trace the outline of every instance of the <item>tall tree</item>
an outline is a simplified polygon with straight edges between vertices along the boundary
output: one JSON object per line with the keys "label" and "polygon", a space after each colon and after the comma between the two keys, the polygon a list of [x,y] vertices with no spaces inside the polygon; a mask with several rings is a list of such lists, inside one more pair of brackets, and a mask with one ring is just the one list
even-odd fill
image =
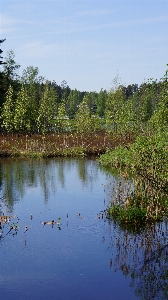
{"label": "tall tree", "polygon": [[[6,39],[0,39],[0,44],[4,42]],[[6,63],[1,60],[0,61],[0,65],[4,64]],[[4,50],[0,49],[0,55],[3,53],[3,51]],[[3,58],[1,55],[0,58],[0,59],[4,59]]]}
{"label": "tall tree", "polygon": [[149,121],[150,127],[156,131],[161,131],[168,132],[168,85],[167,76],[168,70],[167,70],[163,79],[162,84],[161,100],[158,105],[158,108],[152,116],[150,120]]}
{"label": "tall tree", "polygon": [[37,124],[39,132],[46,133],[48,129],[49,130],[52,130],[52,128],[54,125],[54,118],[56,115],[57,107],[56,102],[57,96],[56,92],[53,88],[48,81],[46,81],[45,86],[44,93],[43,91],[42,97],[40,102],[40,106],[38,111]]}
{"label": "tall tree", "polygon": [[4,69],[3,72],[5,76],[5,81],[4,83],[6,90],[8,89],[10,85],[12,85],[14,90],[14,91],[18,91],[19,88],[20,90],[19,78],[20,80],[19,74],[18,76],[18,71],[20,67],[20,64],[16,63],[15,60],[15,54],[13,50],[11,50],[7,52],[7,56],[5,58],[5,63],[3,69]]}
{"label": "tall tree", "polygon": [[75,123],[76,131],[79,133],[86,133],[91,131],[91,115],[90,110],[84,98],[82,102],[79,106],[78,110],[75,117]]}
{"label": "tall tree", "polygon": [[98,93],[94,92],[87,92],[85,95],[85,100],[89,108],[91,113],[96,113],[97,107],[97,103]]}
{"label": "tall tree", "polygon": [[69,95],[66,101],[66,110],[70,118],[74,118],[75,115],[78,109],[80,103],[82,102],[83,98],[83,94],[79,91],[76,89],[75,90],[71,90]]}
{"label": "tall tree", "polygon": [[59,104],[58,109],[58,111],[56,121],[55,119],[56,124],[56,128],[59,133],[66,132],[64,131],[69,131],[70,129],[70,121],[68,116],[67,115],[65,105],[65,101],[63,101]]}
{"label": "tall tree", "polygon": [[24,85],[27,95],[27,116],[28,120],[27,120],[30,125],[30,130],[34,133],[37,129],[37,123],[36,123],[38,115],[39,106],[40,100],[42,96],[44,87],[43,82],[45,77],[39,76],[39,70],[37,67],[29,66],[25,69],[24,68],[22,75],[21,80]]}
{"label": "tall tree", "polygon": [[[2,106],[2,104],[4,101],[6,89],[4,87],[4,78],[5,78],[4,74],[0,69],[0,106]],[[1,60],[3,57],[1,55],[3,52],[2,48],[1,50],[0,48],[0,65],[2,65],[6,63]],[[4,39],[0,39],[0,44],[4,42],[6,40]]]}
{"label": "tall tree", "polygon": [[39,76],[39,71],[38,67],[28,66],[27,68],[23,70],[21,78],[22,83],[29,85],[35,84],[39,84],[43,83],[44,79],[44,77],[43,76]]}
{"label": "tall tree", "polygon": [[5,102],[3,103],[1,115],[1,126],[2,130],[4,130],[8,133],[12,132],[14,129],[14,109],[13,94],[13,90],[12,86],[10,86],[5,96]]}
{"label": "tall tree", "polygon": [[62,93],[62,100],[66,100],[68,97],[70,93],[70,89],[66,81],[64,79],[61,83]]}
{"label": "tall tree", "polygon": [[60,103],[62,100],[62,87],[55,82],[56,81],[52,81],[51,85],[52,87],[55,91],[57,95],[57,103]]}
{"label": "tall tree", "polygon": [[118,131],[119,123],[119,116],[123,105],[126,100],[126,99],[122,86],[118,86],[118,88],[114,89],[113,89],[109,92],[108,97],[106,102],[105,117],[107,129],[109,131],[114,131],[112,130]]}
{"label": "tall tree", "polygon": [[28,117],[28,113],[27,104],[28,102],[27,93],[24,85],[22,85],[21,89],[18,94],[17,97],[15,105],[14,120],[14,127],[15,131],[20,132],[29,132],[31,128],[30,123],[30,121]]}
{"label": "tall tree", "polygon": [[97,114],[101,117],[105,116],[104,115],[106,104],[107,99],[108,95],[106,90],[102,90],[102,88],[98,95],[97,99],[96,103],[97,101]]}
{"label": "tall tree", "polygon": [[131,131],[133,132],[137,127],[135,111],[134,110],[132,98],[130,98],[130,99],[124,102],[118,114],[118,122],[119,126],[118,130],[121,132],[126,133],[131,133]]}

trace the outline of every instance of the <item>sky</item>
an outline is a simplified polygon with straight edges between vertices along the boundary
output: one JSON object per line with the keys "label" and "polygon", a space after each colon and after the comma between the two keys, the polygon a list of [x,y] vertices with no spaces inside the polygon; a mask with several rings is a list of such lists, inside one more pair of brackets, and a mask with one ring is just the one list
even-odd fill
{"label": "sky", "polygon": [[46,80],[55,81],[59,86],[64,79],[71,89],[76,89],[82,91],[94,91],[98,92],[102,89],[110,90],[113,85],[113,80],[118,76],[121,84],[125,85],[137,83],[139,85],[151,78],[158,80],[163,77],[167,68],[168,60],[168,0],[116,0],[32,0],[0,0],[0,39],[6,38],[6,41],[1,45],[1,49],[4,51],[2,56],[6,57],[8,51],[13,50],[15,54],[15,61],[21,65],[19,72],[20,77],[22,75],[22,71],[29,66],[38,67],[40,76],[44,76]]}

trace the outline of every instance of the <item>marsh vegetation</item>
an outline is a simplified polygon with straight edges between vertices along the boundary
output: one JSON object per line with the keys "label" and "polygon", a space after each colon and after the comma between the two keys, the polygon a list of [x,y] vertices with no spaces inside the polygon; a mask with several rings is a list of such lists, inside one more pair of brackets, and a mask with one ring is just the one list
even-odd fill
{"label": "marsh vegetation", "polygon": [[55,81],[50,82],[38,75],[38,68],[30,66],[25,69],[19,77],[17,72],[20,66],[15,61],[14,51],[9,51],[5,63],[3,72],[1,72],[0,99],[1,110],[0,115],[0,126],[1,132],[0,155],[14,157],[18,156],[25,157],[53,157],[62,156],[66,157],[89,156],[97,156],[101,165],[107,168],[117,168],[119,175],[126,179],[133,178],[134,187],[129,196],[122,191],[119,184],[118,189],[119,198],[113,198],[108,209],[109,214],[123,224],[138,222],[139,226],[149,223],[157,222],[167,217],[168,163],[168,91],[167,69],[164,76],[159,81],[151,79],[139,86],[135,84],[124,86],[117,75],[113,82],[112,87],[109,91],[103,90],[99,92],[81,92],[76,90],[71,90],[64,79],[59,86]]}

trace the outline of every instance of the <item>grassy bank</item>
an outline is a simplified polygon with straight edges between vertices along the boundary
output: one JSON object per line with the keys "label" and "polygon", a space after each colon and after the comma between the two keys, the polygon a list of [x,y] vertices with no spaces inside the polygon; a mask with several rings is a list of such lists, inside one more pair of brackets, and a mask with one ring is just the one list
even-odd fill
{"label": "grassy bank", "polygon": [[104,167],[116,167],[120,175],[126,179],[132,178],[134,188],[130,192],[125,180],[125,187],[123,191],[121,188],[121,183],[118,184],[117,188],[117,197],[112,197],[111,201],[107,210],[108,216],[118,221],[122,226],[131,228],[142,227],[147,223],[152,223],[160,221],[168,217],[168,132],[158,133],[140,135],[136,138],[134,143],[127,146],[120,145],[112,151],[108,151],[100,156],[99,161]]}

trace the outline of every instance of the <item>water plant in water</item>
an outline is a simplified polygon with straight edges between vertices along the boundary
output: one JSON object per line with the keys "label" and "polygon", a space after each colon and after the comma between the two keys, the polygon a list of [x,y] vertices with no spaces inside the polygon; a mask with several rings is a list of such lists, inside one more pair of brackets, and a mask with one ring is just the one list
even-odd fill
{"label": "water plant in water", "polygon": [[[114,198],[118,200],[112,202],[108,209],[108,213],[120,222],[120,224],[133,224],[140,223],[141,225],[148,222],[157,222],[161,220],[165,217],[167,217],[168,211],[168,199],[167,195],[168,189],[168,172],[167,174],[168,166],[168,146],[167,131],[163,132],[157,132],[153,136],[151,133],[139,135],[136,139],[134,143],[127,146],[121,146],[117,147],[112,151],[108,151],[104,154],[100,156],[99,161],[104,167],[114,167],[118,168],[118,173],[127,179],[130,175],[133,179],[133,187],[128,196],[129,185],[123,191],[121,183],[118,183],[117,190],[117,194]],[[128,184],[126,180],[124,184]]]}
{"label": "water plant in water", "polygon": [[119,177],[118,181],[113,181],[111,188],[111,192],[109,204],[107,208],[107,217],[112,218],[116,221],[123,227],[128,229],[132,231],[139,231],[147,225],[145,224],[152,223],[161,221],[168,216],[168,199],[164,191],[160,190],[156,187],[151,185],[150,182],[144,181],[139,175],[133,178],[135,179],[130,180]]}

